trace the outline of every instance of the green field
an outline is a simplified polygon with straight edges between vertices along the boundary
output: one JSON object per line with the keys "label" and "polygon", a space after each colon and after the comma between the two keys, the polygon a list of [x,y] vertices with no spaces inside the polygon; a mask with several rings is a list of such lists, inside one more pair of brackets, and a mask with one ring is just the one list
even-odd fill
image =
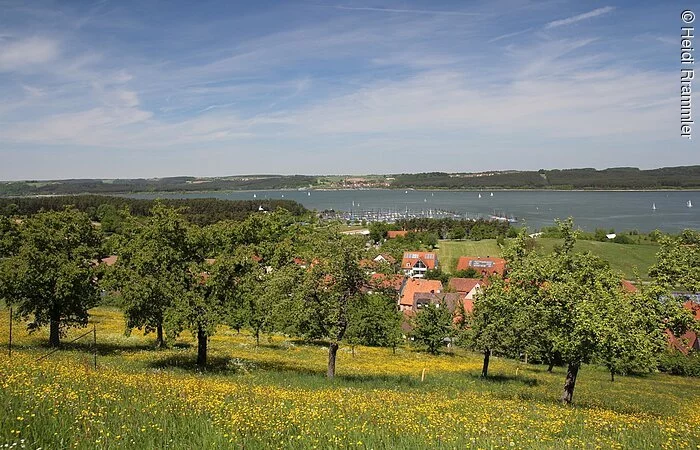
{"label": "green field", "polygon": [[[700,443],[700,393],[697,380],[656,374],[640,377],[619,377],[611,383],[607,372],[594,366],[584,366],[578,378],[573,407],[564,407],[558,403],[565,372],[561,367],[548,374],[545,367],[492,357],[490,380],[480,379],[481,355],[457,350],[434,357],[407,347],[398,348],[395,354],[389,349],[357,347],[354,356],[346,345],[338,354],[338,376],[331,382],[324,377],[328,348],[274,335],[256,349],[252,336],[223,328],[211,339],[210,367],[205,371],[194,369],[195,349],[189,334],[178,340],[175,348],[153,351],[153,338],[135,333],[124,337],[121,312],[111,308],[97,308],[90,312],[98,335],[98,370],[93,369],[93,354],[88,342],[78,342],[38,363],[36,359],[45,352],[46,330],[28,336],[19,322],[15,324],[15,351],[11,360],[5,351],[0,357],[0,448],[88,449],[235,448],[371,448],[375,449],[414,448],[650,448],[696,448]],[[0,327],[0,344],[5,349],[8,341],[7,325]],[[7,310],[0,309],[0,323],[7,324]],[[72,330],[69,337],[77,336],[85,330]]]}
{"label": "green field", "polygon": [[[618,244],[614,243],[584,240],[578,240],[575,247],[576,251],[584,252],[589,251],[608,261],[613,268],[623,273],[626,278],[635,280],[635,268],[641,278],[647,278],[648,268],[655,263],[658,246],[651,244]],[[454,272],[459,256],[501,256],[501,250],[494,239],[478,241],[451,241],[443,240],[439,242],[438,256],[442,269],[448,272]],[[562,243],[559,239],[541,238],[536,239],[538,251],[550,252],[556,244]]]}

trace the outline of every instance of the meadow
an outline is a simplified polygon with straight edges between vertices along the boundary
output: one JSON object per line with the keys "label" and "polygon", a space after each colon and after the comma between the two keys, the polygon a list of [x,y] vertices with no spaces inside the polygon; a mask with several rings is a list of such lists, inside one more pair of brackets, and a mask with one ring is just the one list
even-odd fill
{"label": "meadow", "polygon": [[[647,278],[648,268],[655,263],[658,246],[650,243],[638,244],[620,244],[609,242],[603,242],[587,240],[577,240],[575,247],[576,252],[584,252],[588,251],[608,261],[613,269],[623,273],[626,279],[636,280],[635,272],[643,279]],[[459,256],[477,256],[484,257],[488,256],[499,257],[503,254],[495,239],[486,239],[481,241],[455,240],[439,240],[438,258],[444,271],[451,272],[455,270]],[[550,238],[536,238],[537,250],[544,253],[550,253],[556,244],[560,244],[562,240]]]}
{"label": "meadow", "polygon": [[[211,341],[210,367],[205,372],[194,369],[195,351],[191,337],[185,334],[171,349],[153,351],[153,338],[135,331],[128,337],[124,335],[122,314],[116,309],[103,307],[91,310],[91,324],[96,326],[98,341],[98,370],[94,370],[89,340],[66,345],[64,349],[37,363],[36,359],[47,352],[45,331],[29,335],[17,322],[14,335],[15,347],[11,359],[5,351],[0,358],[0,448],[110,449],[115,448],[351,448],[700,448],[700,394],[697,379],[654,374],[643,377],[620,377],[613,383],[603,369],[587,365],[579,375],[573,407],[562,407],[558,402],[564,374],[562,367],[549,374],[544,367],[492,357],[492,379],[480,380],[481,355],[455,350],[434,357],[407,347],[392,349],[357,347],[353,355],[349,347],[341,347],[336,380],[324,379],[327,348],[319,344],[301,342],[279,335],[266,337],[257,349],[252,336],[221,327]],[[0,310],[0,341],[6,349],[8,341],[7,309]],[[65,342],[84,331],[72,330]]]}

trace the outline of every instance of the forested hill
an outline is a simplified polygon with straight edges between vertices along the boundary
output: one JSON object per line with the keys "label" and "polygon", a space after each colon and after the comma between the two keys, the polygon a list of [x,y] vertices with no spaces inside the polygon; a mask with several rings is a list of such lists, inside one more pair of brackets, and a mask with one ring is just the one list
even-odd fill
{"label": "forested hill", "polygon": [[482,188],[529,189],[700,189],[700,165],[642,170],[630,167],[611,168],[600,170],[590,168],[578,169],[556,169],[533,171],[500,171],[476,173],[451,173],[437,172],[412,174],[356,176],[258,175],[202,178],[188,177],[177,177],[153,179],[120,179],[116,180],[82,179],[43,181],[0,182],[0,196],[65,195],[86,193],[99,194],[118,194],[140,192],[193,192],[200,191],[297,189],[318,188],[336,189],[341,188],[385,188],[478,189]]}
{"label": "forested hill", "polygon": [[312,176],[294,175],[290,176],[272,175],[251,175],[247,176],[219,177],[213,178],[177,177],[146,179],[117,179],[113,180],[91,179],[80,179],[35,181],[0,182],[0,195],[62,195],[88,193],[101,194],[114,194],[140,192],[181,192],[237,190],[295,189],[316,184],[317,178]]}
{"label": "forested hill", "polygon": [[425,173],[421,174],[403,174],[396,177],[390,186],[398,188],[442,188],[449,189],[472,188],[571,189],[683,189],[700,188],[700,166],[684,166],[645,170],[629,167],[598,170],[589,168],[581,169],[494,172],[474,174]]}
{"label": "forested hill", "polygon": [[[104,214],[108,213],[113,215],[126,207],[133,216],[145,216],[149,214],[156,201],[152,200],[96,195],[74,195],[66,196],[0,198],[0,214],[25,216],[35,214],[41,211],[53,211],[62,210],[67,206],[71,206],[88,214],[94,220],[104,222]],[[267,211],[272,211],[283,208],[295,215],[300,216],[308,212],[301,204],[290,200],[261,200],[257,201],[239,200],[225,200],[209,198],[196,198],[192,199],[169,199],[157,200],[167,206],[178,208],[181,214],[190,221],[199,225],[207,225],[223,220],[241,220],[258,211],[260,207]]]}

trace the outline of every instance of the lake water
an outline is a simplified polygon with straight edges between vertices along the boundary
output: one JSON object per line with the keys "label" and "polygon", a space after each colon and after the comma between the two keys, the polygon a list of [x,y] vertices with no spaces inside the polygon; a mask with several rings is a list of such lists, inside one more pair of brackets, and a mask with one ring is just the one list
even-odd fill
{"label": "lake water", "polygon": [[[470,217],[487,217],[495,212],[517,217],[519,225],[526,224],[531,230],[553,224],[555,218],[573,217],[577,226],[591,231],[597,228],[614,229],[618,231],[635,229],[645,232],[658,229],[669,232],[677,232],[685,228],[700,229],[700,191],[589,192],[573,191],[483,191],[377,190],[297,191],[287,190],[271,190],[267,191],[250,191],[182,193],[132,194],[131,198],[214,198],[236,200],[271,199],[283,199],[295,200],[310,209],[323,210],[330,209],[346,211],[379,209],[404,211],[408,209],[413,211],[446,210]],[[687,201],[692,201],[693,208],[687,208]]]}

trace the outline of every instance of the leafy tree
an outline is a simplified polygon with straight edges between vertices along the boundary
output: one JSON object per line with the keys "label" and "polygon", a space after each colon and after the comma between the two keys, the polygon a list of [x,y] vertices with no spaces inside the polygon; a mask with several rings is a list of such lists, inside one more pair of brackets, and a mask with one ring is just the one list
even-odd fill
{"label": "leafy tree", "polygon": [[99,295],[95,280],[96,272],[93,261],[98,256],[101,240],[100,234],[94,229],[88,216],[74,210],[66,209],[59,212],[40,213],[25,220],[19,228],[21,243],[13,256],[0,260],[0,297],[17,306],[17,314],[25,319],[33,317],[33,326],[39,327],[49,323],[50,329],[49,345],[60,346],[60,337],[67,327],[87,325],[88,309],[97,303]]}
{"label": "leafy tree", "polygon": [[382,222],[373,222],[369,224],[370,238],[372,242],[378,243],[382,242],[387,236],[387,232],[390,228],[389,224]]}
{"label": "leafy tree", "polygon": [[482,274],[472,267],[469,267],[469,268],[457,271],[453,273],[453,277],[462,278],[482,278]]}
{"label": "leafy tree", "polygon": [[454,333],[453,326],[453,317],[444,301],[436,304],[429,304],[420,309],[414,318],[412,335],[416,343],[420,344],[426,347],[428,352],[438,355],[440,347],[444,345],[445,339],[452,337]]}
{"label": "leafy tree", "polygon": [[660,248],[657,254],[657,263],[651,267],[649,273],[659,285],[669,290],[679,288],[694,292],[700,292],[700,232],[685,229],[678,237],[665,236],[659,237]]}
{"label": "leafy tree", "polygon": [[484,357],[481,376],[487,378],[490,359],[491,354],[495,352],[506,353],[515,343],[514,334],[512,329],[515,313],[518,307],[518,294],[512,286],[508,285],[501,276],[493,276],[488,286],[479,291],[474,301],[474,308],[471,319],[471,327],[468,342],[471,347],[483,353]]}
{"label": "leafy tree", "polygon": [[355,302],[361,301],[362,296],[361,289],[364,284],[364,273],[358,264],[363,246],[362,241],[340,235],[334,229],[320,229],[311,238],[305,259],[309,264],[297,289],[293,311],[296,319],[296,331],[308,338],[329,340],[328,378],[333,378],[335,374],[336,358],[339,345],[345,336],[349,323],[349,310]]}
{"label": "leafy tree", "polygon": [[119,290],[123,299],[127,331],[136,328],[143,328],[146,333],[156,331],[156,347],[164,345],[164,323],[166,310],[178,299],[186,294],[191,283],[190,264],[201,262],[201,256],[197,254],[197,247],[189,231],[190,225],[173,209],[157,203],[144,223],[132,221],[125,235],[121,239],[121,243],[118,253],[119,257],[111,273],[109,286],[115,290]]}
{"label": "leafy tree", "polygon": [[17,252],[21,243],[20,230],[18,225],[12,217],[0,216],[0,258],[9,257]]}
{"label": "leafy tree", "polygon": [[396,347],[401,337],[401,325],[402,315],[397,309],[395,297],[382,293],[374,293],[353,304],[349,314],[350,318],[347,335],[349,341],[368,346],[375,346]]}
{"label": "leafy tree", "polygon": [[447,284],[449,280],[450,276],[446,273],[442,272],[443,271],[440,268],[427,270],[424,276],[425,279],[434,280],[440,280],[443,284]]}

